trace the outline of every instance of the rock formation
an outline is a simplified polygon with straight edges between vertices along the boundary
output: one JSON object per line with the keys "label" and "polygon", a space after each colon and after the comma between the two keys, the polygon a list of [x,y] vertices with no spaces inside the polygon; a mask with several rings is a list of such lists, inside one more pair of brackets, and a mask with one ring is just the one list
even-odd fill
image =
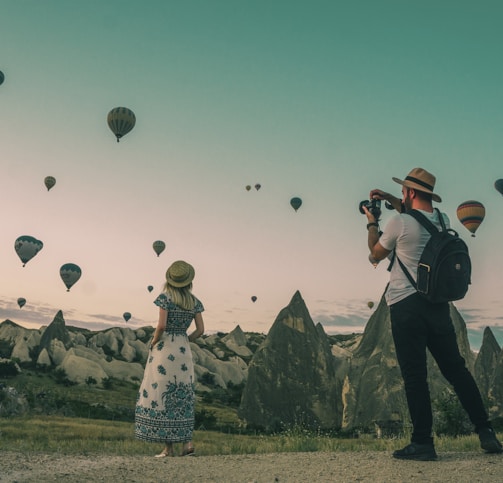
{"label": "rock formation", "polygon": [[482,344],[474,364],[474,375],[480,390],[484,398],[487,400],[497,364],[498,359],[501,353],[501,349],[490,328],[487,326],[484,330]]}
{"label": "rock formation", "polygon": [[5,418],[22,415],[29,411],[29,405],[24,395],[18,393],[15,388],[0,384],[0,417]]}
{"label": "rock formation", "polygon": [[[24,363],[35,363],[40,367],[64,370],[69,381],[79,384],[85,383],[88,378],[94,379],[99,386],[105,378],[114,378],[130,382],[141,381],[149,349],[148,344],[154,329],[150,327],[141,328],[136,331],[126,327],[114,328],[96,332],[66,326],[63,314],[59,311],[50,325],[42,330],[26,329],[10,321],[5,321],[0,324],[0,357],[15,358]],[[197,378],[208,372],[212,375],[216,385],[226,388],[229,383],[239,385],[247,379],[247,364],[237,353],[252,354],[246,346],[246,336],[238,326],[226,339],[228,348],[219,336],[215,336],[211,344],[207,344],[200,338],[201,346],[212,348],[227,360],[220,360],[211,350],[199,347],[196,343],[190,344],[194,355],[196,382],[199,389],[210,390],[197,383]]]}
{"label": "rock formation", "polygon": [[[391,332],[389,310],[383,299],[368,322],[363,335],[341,336],[327,336],[321,324],[315,326],[300,293],[296,292],[288,306],[281,310],[267,335],[243,332],[239,325],[229,334],[211,334],[191,343],[197,391],[211,392],[217,386],[226,390],[230,383],[237,385],[246,383],[238,414],[249,424],[275,430],[297,424],[311,427],[376,430],[381,434],[400,432],[410,423],[401,374],[397,364]],[[68,380],[81,384],[92,378],[100,386],[107,377],[136,383],[141,380],[149,350],[148,343],[155,328],[149,326],[134,330],[127,327],[118,327],[96,332],[66,326],[62,312],[58,312],[53,322],[45,330],[26,329],[9,320],[0,324],[0,357],[19,360],[22,367],[40,366],[47,370],[63,369]],[[474,371],[483,394],[488,397],[490,417],[503,417],[503,354],[490,329],[485,330],[483,343],[476,360],[470,348],[465,324],[455,307],[451,303],[451,314],[461,352],[469,369]],[[433,401],[446,391],[447,385],[432,358],[428,355],[428,368],[430,387]]]}
{"label": "rock formation", "polygon": [[288,306],[281,310],[262,345],[256,351],[249,365],[248,376],[238,413],[247,423],[271,429],[299,425],[315,428],[334,428],[340,425],[342,407],[340,395],[337,385],[335,361],[327,338],[318,331],[298,290]]}
{"label": "rock formation", "polygon": [[57,312],[55,317],[49,326],[45,330],[42,335],[39,345],[41,349],[45,348],[49,351],[51,344],[53,340],[59,340],[63,345],[66,351],[70,348],[72,344],[71,339],[64,320],[62,311],[61,310]]}
{"label": "rock formation", "polygon": [[14,357],[20,360],[20,362],[28,362],[31,360],[30,351],[40,343],[40,331],[34,330],[26,329],[9,320],[5,320],[0,326],[0,357],[9,358]]}
{"label": "rock formation", "polygon": [[373,313],[367,324],[362,338],[351,359],[348,374],[345,379],[342,395],[344,406],[342,425],[343,429],[370,428],[377,424],[382,429],[395,432],[397,426],[401,426],[408,416],[407,407],[401,374],[397,361],[392,337],[389,310],[383,297],[377,309]]}
{"label": "rock formation", "polygon": [[238,324],[234,330],[222,338],[222,340],[228,349],[232,351],[238,355],[238,356],[247,358],[252,357],[253,353],[246,345],[247,344],[247,340],[246,336]]}
{"label": "rock formation", "polygon": [[[392,335],[389,310],[383,296],[378,307],[367,323],[361,342],[353,353],[343,391],[344,409],[342,427],[348,429],[376,427],[380,434],[400,432],[410,421],[401,374],[396,357]],[[452,303],[450,311],[461,353],[465,360],[469,369],[473,370],[474,358],[469,346],[466,325]],[[446,382],[430,354],[428,352],[428,378],[432,400],[441,395],[446,389]]]}
{"label": "rock formation", "polygon": [[490,382],[489,392],[488,396],[489,402],[489,415],[493,418],[497,417],[502,418],[503,416],[503,351],[500,351],[494,372],[494,374]]}

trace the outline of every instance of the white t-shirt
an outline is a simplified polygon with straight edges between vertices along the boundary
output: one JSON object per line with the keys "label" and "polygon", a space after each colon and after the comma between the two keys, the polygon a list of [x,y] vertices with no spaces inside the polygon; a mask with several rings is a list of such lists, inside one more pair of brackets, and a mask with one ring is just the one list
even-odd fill
{"label": "white t-shirt", "polygon": [[[395,250],[397,256],[405,266],[414,280],[416,280],[418,263],[424,248],[430,237],[429,232],[415,219],[411,216],[406,214],[398,214],[390,219],[385,228],[379,240],[380,244],[387,250],[391,251]],[[416,289],[412,286],[397,260],[395,258],[390,274],[390,282],[385,294],[387,304],[391,305],[416,292]],[[418,210],[430,220],[437,228],[441,227],[436,210],[431,213],[422,210]],[[446,228],[450,228],[450,222],[446,214],[442,213]],[[387,257],[391,259],[392,253]]]}

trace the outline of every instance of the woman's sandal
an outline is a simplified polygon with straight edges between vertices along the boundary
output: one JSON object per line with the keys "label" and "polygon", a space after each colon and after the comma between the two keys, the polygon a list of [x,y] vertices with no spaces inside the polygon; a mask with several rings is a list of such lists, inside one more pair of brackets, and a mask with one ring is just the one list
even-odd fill
{"label": "woman's sandal", "polygon": [[167,450],[169,451],[163,450],[162,452],[154,456],[157,458],[169,457],[173,457],[174,455],[174,454],[173,450]]}
{"label": "woman's sandal", "polygon": [[194,446],[189,446],[188,448],[183,450],[181,454],[181,456],[195,456],[195,450]]}

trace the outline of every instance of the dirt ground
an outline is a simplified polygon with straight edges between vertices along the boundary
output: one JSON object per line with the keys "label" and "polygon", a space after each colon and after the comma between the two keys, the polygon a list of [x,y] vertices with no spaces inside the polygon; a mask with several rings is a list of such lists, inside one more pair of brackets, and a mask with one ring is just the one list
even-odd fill
{"label": "dirt ground", "polygon": [[171,458],[104,456],[68,456],[57,454],[2,452],[0,456],[0,482],[38,483],[43,482],[178,482],[230,482],[234,483],[307,482],[371,482],[375,483],[412,482],[466,483],[503,481],[503,455],[489,455],[482,453],[449,453],[439,454],[439,460],[434,462],[397,461],[385,452],[280,453],[262,455],[212,456],[179,457]]}

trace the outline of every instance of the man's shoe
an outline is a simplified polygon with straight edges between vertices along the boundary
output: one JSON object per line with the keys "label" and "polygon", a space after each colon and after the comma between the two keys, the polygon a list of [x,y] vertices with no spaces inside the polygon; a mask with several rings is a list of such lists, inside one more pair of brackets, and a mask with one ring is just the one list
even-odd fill
{"label": "man's shoe", "polygon": [[494,431],[492,428],[481,428],[478,433],[480,441],[481,447],[488,453],[502,453],[503,451],[502,444],[498,440]]}
{"label": "man's shoe", "polygon": [[398,450],[393,453],[393,457],[399,459],[413,460],[420,461],[432,461],[437,460],[437,455],[433,444],[429,443],[424,444],[420,444],[412,442],[401,450]]}

